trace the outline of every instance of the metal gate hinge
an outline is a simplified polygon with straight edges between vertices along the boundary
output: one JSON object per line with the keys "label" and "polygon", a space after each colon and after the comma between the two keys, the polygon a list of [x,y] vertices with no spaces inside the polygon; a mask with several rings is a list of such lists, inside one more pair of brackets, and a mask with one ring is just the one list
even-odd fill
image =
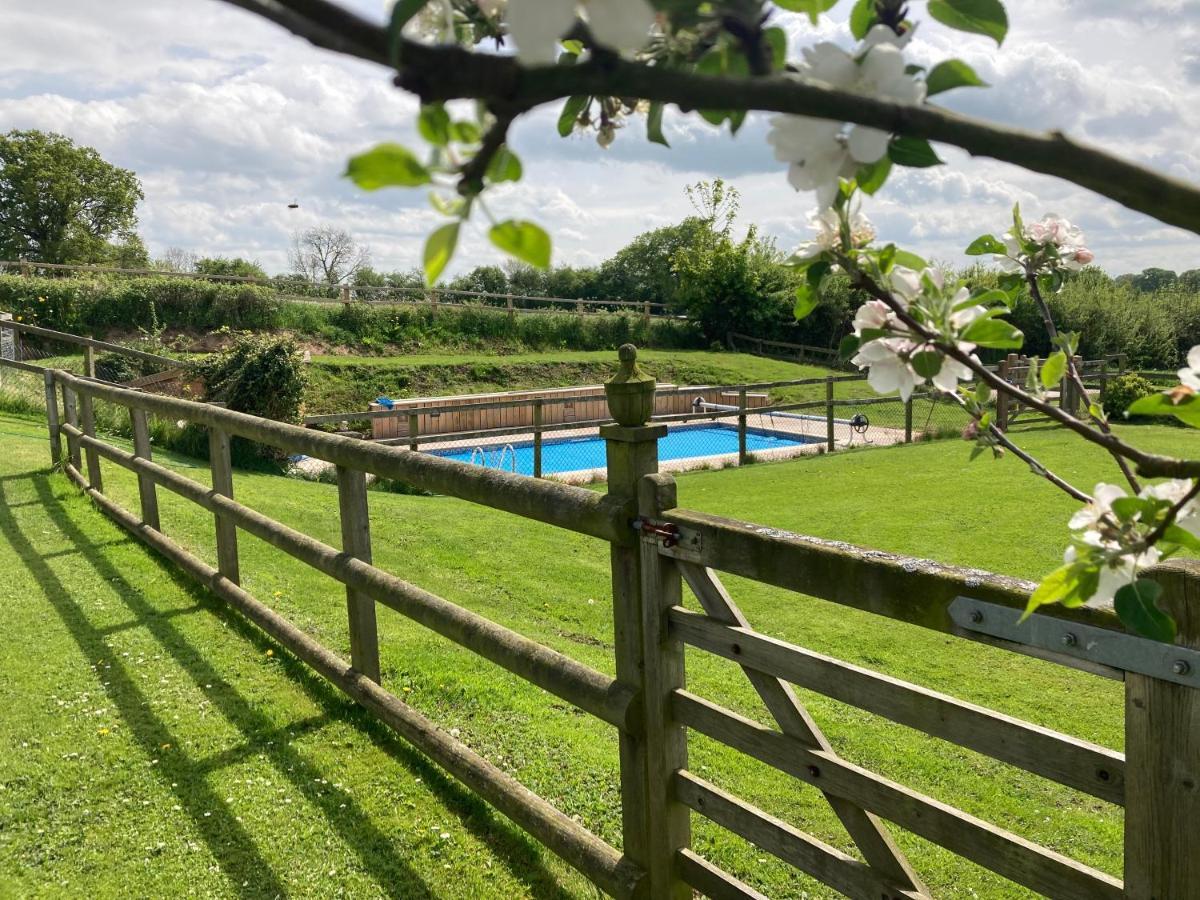
{"label": "metal gate hinge", "polygon": [[638,517],[631,522],[631,528],[641,536],[654,536],[661,539],[661,544],[664,549],[672,549],[678,547],[683,550],[694,552],[700,552],[701,542],[700,534],[689,529],[684,529],[673,523],[656,521],[648,518]]}
{"label": "metal gate hinge", "polygon": [[1021,622],[1022,610],[959,596],[949,606],[950,619],[961,629],[1049,652],[1192,687],[1200,687],[1200,651],[1135,635],[1043,615],[1033,614]]}

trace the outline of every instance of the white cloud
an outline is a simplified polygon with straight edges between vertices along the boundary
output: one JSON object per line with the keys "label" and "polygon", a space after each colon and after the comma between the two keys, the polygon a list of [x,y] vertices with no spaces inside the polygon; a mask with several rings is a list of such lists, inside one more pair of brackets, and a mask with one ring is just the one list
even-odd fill
{"label": "white cloud", "polygon": [[[346,157],[380,140],[413,141],[414,99],[394,89],[385,70],[317,50],[264,21],[215,0],[147,4],[136,0],[51,0],[6,11],[0,38],[0,127],[59,130],[140,174],[146,191],[140,226],[153,252],[175,244],[201,253],[254,256],[271,269],[284,269],[289,231],[319,222],[342,224],[371,246],[377,266],[388,269],[417,265],[423,237],[437,220],[420,191],[359,192],[340,177]],[[952,55],[968,60],[995,87],[986,91],[963,90],[936,98],[952,108],[1028,128],[1060,127],[1179,177],[1200,180],[1200,110],[1178,86],[1200,82],[1200,4],[1183,0],[1008,0],[1012,32],[1004,47],[924,21],[910,50],[915,59],[928,65]],[[519,189],[498,190],[490,205],[497,216],[519,216],[542,222],[556,237],[556,262],[597,263],[643,230],[680,220],[691,211],[682,188],[697,179],[724,176],[743,192],[743,222],[755,221],[785,247],[806,238],[809,196],[793,193],[765,143],[766,116],[751,116],[736,138],[673,112],[666,117],[671,151],[645,142],[642,122],[632,121],[613,148],[603,152],[587,136],[561,140],[553,128],[558,108],[546,107],[519,124],[512,138],[528,172]],[[978,232],[1004,230],[1014,200],[1034,214],[1052,209],[1082,223],[1101,261],[1113,272],[1159,265],[1182,270],[1200,265],[1200,240],[1062,182],[942,147],[950,167],[901,171],[868,206],[883,236],[941,260],[962,261],[961,250]],[[845,1],[814,31],[801,16],[786,19],[793,50],[820,38],[850,45]],[[465,231],[456,268],[498,259],[480,221]],[[379,19],[382,7],[374,0],[351,0],[359,12]]]}

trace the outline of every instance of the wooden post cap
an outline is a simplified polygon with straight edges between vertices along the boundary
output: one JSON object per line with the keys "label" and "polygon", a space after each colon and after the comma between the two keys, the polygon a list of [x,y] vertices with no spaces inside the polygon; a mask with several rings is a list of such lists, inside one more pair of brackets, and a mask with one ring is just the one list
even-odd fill
{"label": "wooden post cap", "polygon": [[611,416],[622,426],[632,427],[647,424],[653,415],[656,381],[654,377],[643,372],[637,364],[637,348],[631,344],[624,344],[619,349],[620,367],[612,379],[605,384],[605,391]]}

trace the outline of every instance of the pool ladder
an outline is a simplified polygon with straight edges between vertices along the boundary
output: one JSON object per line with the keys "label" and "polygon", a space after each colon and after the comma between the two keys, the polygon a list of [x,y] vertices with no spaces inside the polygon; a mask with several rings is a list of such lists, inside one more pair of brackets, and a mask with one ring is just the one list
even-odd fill
{"label": "pool ladder", "polygon": [[508,467],[513,473],[517,473],[517,460],[513,444],[505,444],[498,452],[486,450],[483,446],[478,446],[472,450],[470,464],[481,465],[488,468],[504,469],[506,456],[509,462]]}

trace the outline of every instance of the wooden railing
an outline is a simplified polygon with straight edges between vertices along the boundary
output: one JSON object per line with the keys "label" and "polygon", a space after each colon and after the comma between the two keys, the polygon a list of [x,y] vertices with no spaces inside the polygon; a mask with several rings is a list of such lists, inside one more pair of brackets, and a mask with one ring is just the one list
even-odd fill
{"label": "wooden railing", "polygon": [[[1180,565],[1155,570],[1165,604],[1181,624],[1180,647],[1125,636],[1111,610],[1054,608],[1031,618],[1028,628],[1099,629],[1070,651],[1023,638],[998,639],[976,618],[955,618],[954,605],[966,602],[998,611],[1023,610],[1033,585],[1021,580],[853,547],[679,508],[673,479],[658,472],[657,443],[665,427],[630,418],[628,403],[601,433],[607,443],[609,482],[605,495],[270,421],[199,403],[146,394],[58,371],[44,371],[51,458],[110,517],[192,576],[612,896],[654,898],[761,898],[761,894],[698,853],[691,841],[691,816],[700,815],[852,898],[924,898],[932,895],[890,835],[887,821],[1038,893],[1061,898],[1190,898],[1200,896],[1200,726],[1200,673],[1177,660],[1200,644],[1200,619],[1188,605],[1200,602],[1200,566]],[[364,486],[367,474],[394,479],[593,537],[610,545],[613,590],[615,679],[373,566]],[[376,605],[388,607],[611,725],[619,735],[623,852],[605,842],[408,706],[380,684]],[[716,574],[727,573],[967,640],[978,641],[1126,681],[1126,755],[800,647],[756,631]],[[1126,808],[1125,882],[839,757],[792,690],[795,684]],[[237,502],[228,448],[233,435],[336,464],[343,546],[332,547]],[[352,658],[346,662],[248,593],[240,584],[237,537],[244,530],[345,585]],[[721,788],[688,766],[690,733],[704,735],[821,791],[857,845],[861,861]],[[764,726],[690,691],[684,663],[685,645],[738,663],[775,721]],[[210,430],[212,488],[153,461],[145,419],[152,415],[193,422]],[[210,566],[176,543],[159,525],[157,489],[168,489],[213,514],[218,566]],[[135,438],[132,454],[106,441],[95,432],[95,403],[112,403],[129,410]],[[104,493],[102,461],[137,474],[141,511],[125,510]],[[1093,643],[1130,647],[1127,657],[1088,658]],[[684,583],[699,602],[698,610],[684,605]]]}

